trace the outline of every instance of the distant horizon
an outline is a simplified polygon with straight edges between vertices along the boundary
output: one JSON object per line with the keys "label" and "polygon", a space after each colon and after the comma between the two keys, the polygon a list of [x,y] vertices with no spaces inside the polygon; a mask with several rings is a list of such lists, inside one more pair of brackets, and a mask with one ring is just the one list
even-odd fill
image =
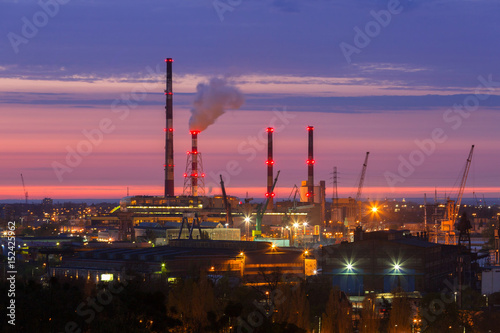
{"label": "distant horizon", "polygon": [[[97,204],[100,203],[119,203],[122,198],[117,199],[111,198],[100,199],[84,198],[51,198],[55,204],[68,203],[66,202],[77,203]],[[424,197],[388,197],[387,201],[404,201],[420,204],[424,203]],[[500,197],[485,197],[484,200],[488,206],[500,204]],[[24,204],[25,200],[11,199],[0,200],[0,204]],[[462,204],[473,205],[477,204],[476,198],[470,197],[464,197],[462,200]],[[42,204],[42,199],[36,200],[29,200],[27,204]],[[362,198],[362,201],[382,201],[385,199],[378,199]],[[274,200],[276,202],[289,201],[289,198],[279,198]],[[427,200],[427,204],[431,205],[434,201],[434,198],[428,197]],[[263,202],[266,198],[253,198],[253,201],[258,202]],[[332,202],[332,198],[330,197],[326,199],[327,204]],[[438,202],[443,202],[444,198],[438,198]],[[484,198],[477,198],[481,203]],[[239,199],[244,199],[244,197],[236,197]]]}

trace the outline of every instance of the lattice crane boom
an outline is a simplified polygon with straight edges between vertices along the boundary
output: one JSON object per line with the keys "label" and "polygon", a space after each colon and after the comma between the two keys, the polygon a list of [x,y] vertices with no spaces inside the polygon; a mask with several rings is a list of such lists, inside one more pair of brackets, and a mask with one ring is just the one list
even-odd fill
{"label": "lattice crane boom", "polygon": [[25,202],[27,206],[28,203],[28,192],[26,190],[25,185],[24,178],[21,172],[21,177],[23,188],[24,193],[25,197]]}
{"label": "lattice crane boom", "polygon": [[463,176],[461,182],[457,198],[457,200],[456,204],[454,208],[452,219],[455,223],[457,220],[462,199],[468,175],[469,172],[472,159],[474,147],[474,145],[472,145],[469,155],[467,159]]}
{"label": "lattice crane boom", "polygon": [[360,201],[359,200],[361,197],[362,190],[364,182],[367,166],[368,159],[369,155],[369,152],[367,152],[366,155],[363,165],[358,188],[356,196],[356,201]]}
{"label": "lattice crane boom", "polygon": [[365,158],[363,165],[362,170],[360,177],[358,188],[355,200],[355,204],[358,205],[358,209],[357,220],[359,223],[361,220],[361,205],[359,201],[360,200],[363,186],[366,172],[368,159],[369,155],[369,152],[367,152]]}

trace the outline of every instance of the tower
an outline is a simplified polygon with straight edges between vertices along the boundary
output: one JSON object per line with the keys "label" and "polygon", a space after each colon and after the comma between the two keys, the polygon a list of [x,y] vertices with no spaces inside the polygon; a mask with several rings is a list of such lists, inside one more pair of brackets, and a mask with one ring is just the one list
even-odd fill
{"label": "tower", "polygon": [[190,132],[192,139],[192,150],[187,152],[187,158],[186,167],[184,175],[184,185],[183,194],[190,196],[198,196],[201,192],[201,196],[205,194],[204,183],[204,177],[201,153],[198,152],[198,145],[197,147],[199,130],[191,130]]}
{"label": "tower", "polygon": [[166,113],[165,142],[165,162],[164,166],[165,176],[164,195],[165,197],[174,196],[174,164],[173,141],[173,102],[172,79],[172,66],[173,58],[165,58],[166,66],[166,90],[165,88],[166,103],[165,107]]}

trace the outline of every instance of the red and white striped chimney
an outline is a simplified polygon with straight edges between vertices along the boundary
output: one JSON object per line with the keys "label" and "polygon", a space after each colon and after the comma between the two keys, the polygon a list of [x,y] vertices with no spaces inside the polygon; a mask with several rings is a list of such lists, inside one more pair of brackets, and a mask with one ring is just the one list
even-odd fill
{"label": "red and white striped chimney", "polygon": [[313,203],[314,203],[314,165],[315,163],[313,151],[313,135],[314,127],[312,126],[307,126],[308,134],[308,158],[306,164],[307,162],[308,168],[308,181],[307,179],[308,187],[308,191],[306,195],[308,198],[308,202]]}
{"label": "red and white striped chimney", "polygon": [[274,206],[273,199],[275,195],[272,191],[273,179],[273,167],[274,163],[273,156],[273,136],[274,128],[268,127],[266,130],[268,134],[268,157],[266,161],[267,167],[267,188],[266,197],[269,197],[269,201],[268,205],[266,209],[268,210],[272,210]]}

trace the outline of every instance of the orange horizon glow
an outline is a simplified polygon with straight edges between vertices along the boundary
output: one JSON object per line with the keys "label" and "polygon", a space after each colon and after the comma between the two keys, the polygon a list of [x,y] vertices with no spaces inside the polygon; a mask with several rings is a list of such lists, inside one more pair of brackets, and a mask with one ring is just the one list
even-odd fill
{"label": "orange horizon glow", "polygon": [[[27,189],[29,193],[29,200],[41,200],[46,197],[56,199],[120,199],[127,196],[127,187],[121,186],[54,186],[50,187],[42,186],[31,186]],[[425,187],[402,187],[393,189],[386,187],[365,187],[363,191],[362,199],[379,200],[382,198],[414,198],[423,197],[426,192],[429,200],[434,196],[435,188]],[[265,199],[266,187],[228,187],[226,190],[228,195],[243,198],[247,195],[255,199]],[[162,186],[149,186],[145,185],[129,187],[129,192],[130,196],[162,196],[164,191]],[[0,188],[0,200],[24,200],[24,195],[20,186],[5,186]],[[495,194],[495,198],[500,192],[500,187],[492,188],[481,187],[483,188],[475,188],[474,192],[486,195]],[[287,200],[292,187],[286,188],[275,188],[277,200]],[[339,189],[339,198],[353,197],[353,194],[357,189],[353,187]],[[445,192],[454,199],[454,189],[448,188],[438,188],[439,198]],[[205,192],[207,196],[221,195],[220,188],[215,188],[209,193],[208,187]],[[175,190],[176,195],[182,195],[183,187],[176,187]],[[468,198],[472,198],[472,189],[465,192],[464,197]],[[331,200],[331,193],[326,193],[327,200]]]}

